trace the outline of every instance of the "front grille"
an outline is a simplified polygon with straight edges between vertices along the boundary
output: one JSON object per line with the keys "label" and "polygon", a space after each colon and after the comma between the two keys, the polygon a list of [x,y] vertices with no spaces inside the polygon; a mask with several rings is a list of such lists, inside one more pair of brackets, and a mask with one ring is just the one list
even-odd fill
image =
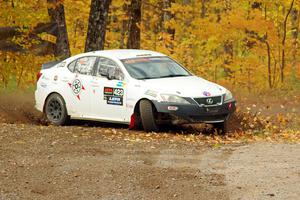
{"label": "front grille", "polygon": [[205,105],[209,106],[219,104],[222,102],[222,96],[214,96],[216,97],[212,97],[198,98],[194,98],[195,101],[200,105]]}

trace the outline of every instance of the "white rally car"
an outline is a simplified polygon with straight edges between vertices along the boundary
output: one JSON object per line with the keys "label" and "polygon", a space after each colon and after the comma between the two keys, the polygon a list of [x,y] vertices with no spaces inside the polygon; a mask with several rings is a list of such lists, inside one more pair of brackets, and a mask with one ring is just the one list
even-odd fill
{"label": "white rally car", "polygon": [[127,124],[132,128],[142,127],[146,132],[159,131],[159,126],[166,123],[173,124],[196,123],[210,123],[219,131],[226,132],[228,118],[235,109],[235,100],[230,91],[221,86],[203,79],[194,75],[174,60],[163,54],[151,51],[141,50],[106,50],[80,54],[69,58],[63,61],[44,64],[38,75],[37,88],[35,92],[36,108],[44,113],[47,119],[54,125],[63,125],[70,119],[82,119]]}

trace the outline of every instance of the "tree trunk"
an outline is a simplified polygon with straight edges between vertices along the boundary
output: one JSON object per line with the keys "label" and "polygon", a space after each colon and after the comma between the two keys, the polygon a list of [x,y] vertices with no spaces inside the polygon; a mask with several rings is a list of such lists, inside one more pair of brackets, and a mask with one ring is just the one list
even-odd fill
{"label": "tree trunk", "polygon": [[64,6],[62,2],[59,0],[47,0],[48,8],[48,12],[52,24],[55,24],[56,29],[55,33],[56,39],[56,43],[54,46],[54,55],[62,59],[63,58],[70,57],[71,53],[70,52],[69,42],[68,38],[67,29],[65,18]]}
{"label": "tree trunk", "polygon": [[[173,17],[174,19],[174,14],[173,14],[169,11],[164,11],[163,17],[163,21],[165,22],[171,20]],[[172,6],[170,5],[176,1],[173,0],[164,0],[163,3],[163,7],[164,9],[168,9]],[[171,35],[172,40],[174,40],[175,36],[175,29],[169,27],[164,31]]]}
{"label": "tree trunk", "polygon": [[126,20],[122,20],[122,24],[121,35],[119,48],[122,49],[125,47],[125,38],[128,27],[127,29],[128,26],[126,25],[128,24]]}
{"label": "tree trunk", "polygon": [[[271,50],[270,45],[268,41],[268,34],[266,31],[265,38],[265,43],[267,48],[267,52],[268,64],[267,63],[268,71],[268,80],[269,88],[272,89],[272,78],[271,61]],[[265,19],[267,22],[267,7],[265,4],[264,11]],[[252,4],[252,8],[254,9],[255,8],[260,8],[261,5],[259,4]]]}
{"label": "tree trunk", "polygon": [[300,11],[295,8],[292,11],[291,15],[292,33],[292,62],[291,60],[292,66],[292,71],[291,76],[292,74],[292,80],[296,80],[297,61],[298,45],[299,26],[299,17]]}
{"label": "tree trunk", "polygon": [[282,84],[284,81],[284,77],[285,61],[285,46],[287,34],[287,21],[290,14],[293,8],[294,2],[296,0],[292,0],[288,11],[285,17],[283,24],[283,31],[282,48],[281,57],[282,61],[281,59],[280,74],[280,78]]}
{"label": "tree trunk", "polygon": [[267,65],[268,69],[268,80],[269,88],[272,89],[272,79],[271,64],[271,59],[270,46],[267,40],[265,43],[267,48],[268,62],[268,67]]}
{"label": "tree trunk", "polygon": [[[121,33],[120,44],[119,48],[121,49],[125,48],[125,42],[126,34],[128,31],[128,20],[123,18],[122,21]],[[125,2],[122,7],[123,10],[126,15],[128,15],[128,6]]]}
{"label": "tree trunk", "polygon": [[100,50],[103,50],[104,48],[107,21],[108,13],[111,0],[92,0],[91,3],[89,19],[88,29],[86,41],[85,46],[85,52]]}
{"label": "tree trunk", "polygon": [[141,14],[141,0],[131,0],[131,4],[129,8],[129,16],[130,14],[129,23],[129,30],[127,46],[128,49],[139,49],[140,47],[140,32]]}
{"label": "tree trunk", "polygon": [[206,17],[207,9],[207,4],[206,6],[207,0],[201,0],[201,10],[200,14],[201,18],[205,18]]}

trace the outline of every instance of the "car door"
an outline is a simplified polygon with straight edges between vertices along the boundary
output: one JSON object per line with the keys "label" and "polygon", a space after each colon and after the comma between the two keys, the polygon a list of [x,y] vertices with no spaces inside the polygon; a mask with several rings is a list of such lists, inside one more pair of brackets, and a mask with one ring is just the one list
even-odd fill
{"label": "car door", "polygon": [[[94,116],[105,121],[118,122],[124,122],[126,117],[126,83],[124,80],[124,75],[119,66],[112,60],[107,58],[99,57],[96,68],[96,75],[93,79],[93,95],[91,104]],[[115,79],[109,80],[107,76],[107,72],[112,69],[115,71]]]}
{"label": "car door", "polygon": [[92,89],[91,85],[92,77],[94,73],[94,68],[96,61],[97,57],[93,56],[85,56],[77,59],[69,64],[68,68],[71,73],[66,77],[63,77],[67,80],[66,91],[68,98],[66,102],[68,104],[67,106],[70,110],[72,117],[87,118],[91,117],[91,99]]}

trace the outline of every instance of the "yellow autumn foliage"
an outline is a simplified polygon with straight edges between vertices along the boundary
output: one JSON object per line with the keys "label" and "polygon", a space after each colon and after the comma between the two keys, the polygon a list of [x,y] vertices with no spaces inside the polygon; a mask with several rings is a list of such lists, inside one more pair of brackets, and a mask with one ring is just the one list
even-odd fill
{"label": "yellow autumn foliage", "polygon": [[[299,82],[300,73],[298,35],[294,36],[295,31],[299,30],[300,1],[294,1],[292,13],[287,17],[285,45],[283,44],[284,32],[284,21],[293,0],[230,0],[178,0],[172,1],[169,7],[164,6],[166,1],[154,0],[142,0],[142,20],[139,26],[141,30],[141,48],[153,50],[167,54],[185,66],[194,73],[212,81],[224,84],[229,87],[244,89],[251,92],[280,87],[294,88]],[[11,1],[0,1],[1,11],[0,26],[20,26],[24,34],[13,39],[25,48],[29,48],[36,41],[30,40],[26,37],[37,24],[49,21],[46,1],[34,0],[14,0],[14,6],[11,5]],[[9,82],[13,80],[18,87],[28,86],[34,84],[34,77],[42,63],[55,59],[51,56],[35,56],[29,53],[14,53],[0,52],[0,87],[6,87]],[[64,0],[67,28],[72,56],[83,52],[86,38],[90,5],[90,1],[82,0]],[[129,0],[113,0],[110,9],[107,28],[105,48],[110,49],[126,48],[128,34],[127,29]],[[283,71],[286,80],[281,84],[280,77],[280,68],[282,64],[282,50],[285,50],[285,67]],[[170,34],[169,30],[173,30],[175,34]]]}

